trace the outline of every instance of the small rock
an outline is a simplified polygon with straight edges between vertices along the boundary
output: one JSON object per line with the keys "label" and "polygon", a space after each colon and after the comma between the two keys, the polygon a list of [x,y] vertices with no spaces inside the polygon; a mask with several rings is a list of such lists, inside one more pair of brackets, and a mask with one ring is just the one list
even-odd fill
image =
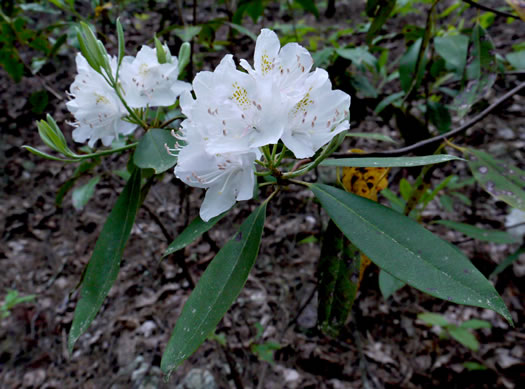
{"label": "small rock", "polygon": [[194,368],[186,375],[180,384],[176,386],[176,389],[218,389],[218,386],[212,374],[207,370],[196,368]]}
{"label": "small rock", "polygon": [[23,377],[23,386],[27,388],[31,387],[36,388],[41,387],[44,382],[46,378],[46,371],[43,369],[37,369],[35,370],[26,372]]}

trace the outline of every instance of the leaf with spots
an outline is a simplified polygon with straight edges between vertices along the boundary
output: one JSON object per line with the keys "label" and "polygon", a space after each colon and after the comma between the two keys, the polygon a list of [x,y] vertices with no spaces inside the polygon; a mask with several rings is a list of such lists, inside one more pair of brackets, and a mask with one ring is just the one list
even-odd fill
{"label": "leaf with spots", "polygon": [[195,288],[186,302],[176,324],[161,361],[161,369],[168,374],[172,371],[191,355],[213,331],[241,291],[255,262],[258,252],[264,224],[267,202],[258,207],[243,223],[238,233],[220,250],[204,272]]}
{"label": "leaf with spots", "polygon": [[343,233],[373,262],[396,278],[430,295],[456,303],[491,309],[500,314],[512,324],[512,319],[505,304],[492,285],[458,249],[430,232],[411,219],[377,203],[330,186],[319,184],[311,184],[310,188],[330,217]]}
{"label": "leaf with spots", "polygon": [[525,212],[525,171],[518,168],[513,165],[501,160],[496,159],[486,152],[469,148],[464,150],[469,158],[468,164],[477,182],[491,195],[497,199]]}

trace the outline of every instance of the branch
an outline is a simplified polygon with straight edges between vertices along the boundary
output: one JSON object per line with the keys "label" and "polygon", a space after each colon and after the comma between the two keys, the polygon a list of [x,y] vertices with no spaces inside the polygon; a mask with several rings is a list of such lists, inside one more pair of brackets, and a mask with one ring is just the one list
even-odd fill
{"label": "branch", "polygon": [[335,153],[330,156],[333,158],[345,158],[352,157],[357,158],[381,156],[402,156],[421,148],[441,142],[448,138],[452,137],[461,133],[472,127],[487,116],[494,110],[507,100],[516,94],[525,89],[525,82],[523,82],[502,96],[484,110],[463,125],[458,128],[441,135],[421,141],[411,145],[402,148],[391,150],[366,153],[356,154],[358,153]]}
{"label": "branch", "polygon": [[508,17],[516,19],[521,19],[517,16],[506,12],[500,11],[478,3],[472,0],[461,0],[464,2],[476,8],[490,12],[491,12],[499,16]]}

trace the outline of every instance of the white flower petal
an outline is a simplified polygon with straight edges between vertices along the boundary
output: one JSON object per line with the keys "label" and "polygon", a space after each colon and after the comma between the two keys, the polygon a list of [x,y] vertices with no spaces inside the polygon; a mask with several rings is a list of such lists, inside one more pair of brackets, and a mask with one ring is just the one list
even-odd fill
{"label": "white flower petal", "polygon": [[258,37],[257,36],[254,58],[254,67],[256,72],[263,76],[268,75],[274,68],[280,47],[279,39],[275,33],[268,29],[262,29]]}

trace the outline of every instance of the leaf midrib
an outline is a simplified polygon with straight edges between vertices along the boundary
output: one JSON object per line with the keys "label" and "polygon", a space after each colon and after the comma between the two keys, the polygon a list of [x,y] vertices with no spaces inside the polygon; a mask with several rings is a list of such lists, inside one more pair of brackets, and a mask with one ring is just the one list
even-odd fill
{"label": "leaf midrib", "polygon": [[[367,224],[372,228],[379,232],[386,237],[387,237],[402,248],[415,256],[415,257],[420,259],[432,268],[436,269],[440,273],[444,275],[455,283],[473,292],[479,297],[484,297],[479,292],[472,288],[467,285],[465,285],[451,277],[450,275],[444,272],[434,265],[408,248],[402,245],[395,239],[389,235],[388,235],[376,226],[349,207],[344,203],[328,192],[324,190],[324,193],[331,197],[341,204],[353,214]],[[316,187],[323,190],[320,186]]]}
{"label": "leaf midrib", "polygon": [[[194,338],[199,334],[204,322],[207,322],[211,310],[207,310],[204,320],[201,320],[199,324],[195,327],[195,331],[193,331],[193,335],[191,335],[189,339],[185,344],[188,345],[192,343]],[[245,239],[243,244],[241,247],[240,253],[236,260],[234,265],[228,275],[227,279],[230,280],[234,270],[237,266],[237,265],[248,242],[248,239]],[[264,207],[259,207],[256,214],[254,218],[254,222],[249,228],[247,236],[250,236],[254,228],[260,213]],[[214,302],[209,306],[213,306],[219,299],[222,295],[229,281],[227,281],[220,290],[220,292],[216,294],[216,298],[212,300]],[[179,360],[182,353],[187,354],[183,351],[188,349],[187,345],[180,350],[176,359]],[[179,363],[177,360],[173,365],[176,367]],[[239,232],[232,237],[233,240]]]}

